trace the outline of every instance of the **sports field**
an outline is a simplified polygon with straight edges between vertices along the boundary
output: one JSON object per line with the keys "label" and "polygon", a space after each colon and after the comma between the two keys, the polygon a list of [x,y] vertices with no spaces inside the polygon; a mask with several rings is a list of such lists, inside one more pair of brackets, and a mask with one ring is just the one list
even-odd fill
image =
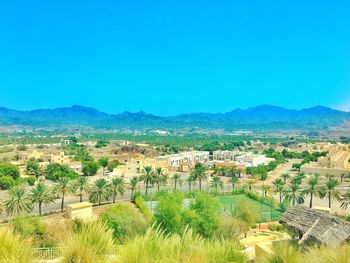
{"label": "sports field", "polygon": [[260,221],[261,222],[265,222],[278,220],[282,213],[278,211],[272,207],[261,202],[253,200],[248,197],[244,195],[233,195],[231,196],[218,196],[218,198],[221,204],[222,204],[222,208],[223,212],[228,212],[234,215],[236,211],[235,210],[236,205],[242,202],[248,203],[250,207],[259,213]]}

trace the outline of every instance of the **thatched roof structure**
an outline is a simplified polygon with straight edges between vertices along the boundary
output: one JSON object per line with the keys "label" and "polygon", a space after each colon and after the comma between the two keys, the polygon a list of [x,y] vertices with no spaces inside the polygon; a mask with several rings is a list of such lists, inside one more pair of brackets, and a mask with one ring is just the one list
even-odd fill
{"label": "thatched roof structure", "polygon": [[312,209],[302,205],[297,205],[290,209],[285,212],[280,219],[280,222],[289,228],[298,233],[301,238],[300,243],[302,243],[305,241],[311,241],[326,245],[337,245],[343,243],[348,240],[350,240],[350,222],[344,220],[330,214],[324,211]]}

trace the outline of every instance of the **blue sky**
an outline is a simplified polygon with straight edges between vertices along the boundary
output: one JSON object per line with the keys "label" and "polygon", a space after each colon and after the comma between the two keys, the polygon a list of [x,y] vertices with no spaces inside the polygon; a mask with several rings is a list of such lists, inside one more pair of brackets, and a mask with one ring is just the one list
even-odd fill
{"label": "blue sky", "polygon": [[223,112],[239,107],[243,108],[264,104],[270,104],[292,108],[300,108],[321,105],[350,110],[350,3],[346,1],[314,0],[304,1],[194,1],[190,0],[164,1],[88,0],[80,1],[14,1],[0,2],[0,106],[20,109],[49,108],[76,104],[95,107],[110,113],[141,110],[160,115],[166,115],[189,112]]}

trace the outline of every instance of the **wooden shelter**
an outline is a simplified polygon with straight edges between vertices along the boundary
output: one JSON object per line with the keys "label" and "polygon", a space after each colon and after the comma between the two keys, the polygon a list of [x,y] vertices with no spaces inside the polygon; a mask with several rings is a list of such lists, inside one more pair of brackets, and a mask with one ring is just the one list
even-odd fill
{"label": "wooden shelter", "polygon": [[316,210],[302,205],[298,205],[291,208],[284,213],[280,218],[280,222],[288,228],[295,232],[299,234],[300,241],[298,242],[301,244],[305,242],[313,242],[329,246],[334,245],[338,245],[347,241],[350,240],[350,222],[347,221],[335,216],[331,215],[325,211]]}

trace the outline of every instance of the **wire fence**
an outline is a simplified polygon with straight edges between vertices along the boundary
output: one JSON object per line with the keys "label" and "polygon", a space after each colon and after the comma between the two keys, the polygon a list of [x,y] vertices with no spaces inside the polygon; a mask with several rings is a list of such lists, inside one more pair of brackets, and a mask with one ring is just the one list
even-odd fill
{"label": "wire fence", "polygon": [[62,248],[60,247],[52,247],[50,248],[38,248],[32,249],[32,257],[37,260],[54,260],[62,257]]}

